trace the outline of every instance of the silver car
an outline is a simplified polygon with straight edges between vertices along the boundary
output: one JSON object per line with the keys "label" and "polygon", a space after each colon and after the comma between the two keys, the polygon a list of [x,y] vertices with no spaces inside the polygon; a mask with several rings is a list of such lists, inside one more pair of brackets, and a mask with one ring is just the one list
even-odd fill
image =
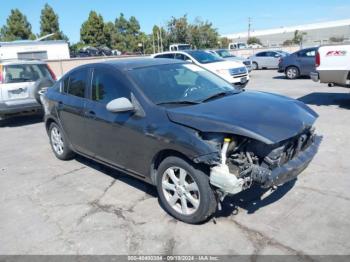
{"label": "silver car", "polygon": [[266,68],[269,69],[274,69],[278,68],[278,65],[281,58],[286,56],[289,53],[278,51],[264,51],[256,53],[252,56],[249,57],[250,60],[252,60],[252,66],[254,70]]}
{"label": "silver car", "polygon": [[0,63],[0,125],[2,120],[11,116],[20,114],[36,112],[41,110],[40,93],[44,91],[48,87],[52,86],[56,79],[55,75],[45,62],[32,60],[2,60]]}
{"label": "silver car", "polygon": [[216,50],[209,50],[209,52],[210,52],[217,55],[226,60],[242,62],[245,65],[249,72],[253,71],[252,70],[252,61],[243,57],[236,56],[230,53],[231,52],[227,49],[218,49]]}

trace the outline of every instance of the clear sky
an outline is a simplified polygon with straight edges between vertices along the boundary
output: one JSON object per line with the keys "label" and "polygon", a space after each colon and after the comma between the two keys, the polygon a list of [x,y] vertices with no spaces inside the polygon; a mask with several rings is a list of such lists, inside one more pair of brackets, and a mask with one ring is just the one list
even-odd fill
{"label": "clear sky", "polygon": [[121,11],[127,17],[133,15],[138,19],[141,25],[141,29],[149,34],[154,24],[165,25],[166,21],[172,16],[178,17],[187,14],[191,22],[197,17],[210,21],[218,30],[220,34],[228,34],[247,30],[248,17],[252,17],[252,28],[253,30],[317,22],[350,18],[350,0],[295,0],[291,1],[275,0],[181,0],[78,0],[0,0],[0,26],[6,23],[6,20],[12,8],[17,8],[25,14],[31,24],[34,33],[38,33],[40,27],[39,23],[40,15],[40,11],[46,2],[50,4],[59,15],[61,29],[69,38],[73,42],[79,41],[80,35],[80,26],[87,18],[90,10],[94,10],[101,14],[106,21],[114,21]]}

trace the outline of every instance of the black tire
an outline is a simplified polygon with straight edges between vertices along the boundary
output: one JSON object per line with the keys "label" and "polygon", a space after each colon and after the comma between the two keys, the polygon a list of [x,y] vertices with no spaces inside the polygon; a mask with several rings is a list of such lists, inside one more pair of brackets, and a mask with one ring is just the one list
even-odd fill
{"label": "black tire", "polygon": [[252,65],[252,70],[258,70],[259,68],[258,63],[257,62],[253,62]]}
{"label": "black tire", "polygon": [[[217,202],[215,194],[209,183],[209,177],[200,169],[188,161],[185,160],[178,157],[168,157],[162,161],[157,171],[157,189],[160,201],[165,210],[174,217],[186,223],[195,224],[205,221],[217,210]],[[194,182],[197,186],[197,190],[190,192],[200,192],[195,199],[199,203],[196,209],[190,200],[186,200],[186,211],[188,204],[194,211],[190,214],[182,214],[174,208],[182,209],[181,197],[179,198],[175,204],[176,207],[171,206],[167,199],[170,191],[164,192],[163,189],[163,182],[167,175],[165,171],[166,171],[172,168],[179,168],[185,170],[187,173],[186,178],[187,180],[184,187],[187,187]],[[187,195],[185,198],[187,199],[188,192],[182,195]],[[190,198],[194,196],[190,194]],[[174,190],[174,196],[176,191]]]}
{"label": "black tire", "polygon": [[[75,153],[70,149],[69,144],[61,128],[56,123],[52,123],[50,126],[49,131],[49,137],[51,146],[54,153],[57,158],[61,160],[70,160],[74,158],[75,157]],[[62,139],[62,152],[60,152],[55,148],[55,144],[56,144],[53,140],[53,134],[54,130],[60,131],[59,132],[59,133]]]}
{"label": "black tire", "polygon": [[300,72],[298,68],[295,66],[291,66],[287,67],[285,71],[285,75],[287,79],[292,79],[290,80],[296,79],[300,76]]}

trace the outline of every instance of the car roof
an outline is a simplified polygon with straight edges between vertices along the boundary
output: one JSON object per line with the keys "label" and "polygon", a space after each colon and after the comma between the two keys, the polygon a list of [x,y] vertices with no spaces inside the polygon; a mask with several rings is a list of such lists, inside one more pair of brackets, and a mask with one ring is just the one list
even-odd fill
{"label": "car roof", "polygon": [[0,60],[0,64],[5,65],[12,65],[29,64],[46,64],[46,62],[45,61],[37,60],[33,60],[27,59],[29,60],[21,59],[3,59],[5,60]]}
{"label": "car roof", "polygon": [[182,64],[187,62],[179,60],[174,59],[158,58],[125,58],[123,59],[119,59],[106,61],[101,63],[102,64],[108,64],[113,66],[120,70],[129,70],[144,67],[172,64]]}

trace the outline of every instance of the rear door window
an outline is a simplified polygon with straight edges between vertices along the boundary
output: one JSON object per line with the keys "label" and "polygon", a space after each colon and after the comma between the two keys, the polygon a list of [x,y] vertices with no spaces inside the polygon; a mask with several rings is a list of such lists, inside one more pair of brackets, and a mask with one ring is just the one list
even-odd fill
{"label": "rear door window", "polygon": [[315,55],[316,51],[312,49],[313,50],[303,50],[298,53],[298,56],[303,57],[315,57]]}
{"label": "rear door window", "polygon": [[175,53],[175,59],[181,60],[185,60],[184,61],[189,59],[190,58],[182,54],[177,53],[176,55]]}
{"label": "rear door window", "polygon": [[6,65],[4,66],[5,70],[5,77],[4,82],[7,83],[33,82],[37,81],[41,78],[47,78],[51,79],[51,75],[46,65],[44,64],[15,64],[13,65]]}
{"label": "rear door window", "polygon": [[158,55],[154,57],[156,58],[163,58],[174,59],[174,54],[161,54],[163,55]]}
{"label": "rear door window", "polygon": [[85,90],[87,85],[88,69],[81,69],[83,70],[78,70],[72,73],[64,79],[63,85],[64,85],[63,89],[65,93],[75,96],[83,98],[85,97]]}

